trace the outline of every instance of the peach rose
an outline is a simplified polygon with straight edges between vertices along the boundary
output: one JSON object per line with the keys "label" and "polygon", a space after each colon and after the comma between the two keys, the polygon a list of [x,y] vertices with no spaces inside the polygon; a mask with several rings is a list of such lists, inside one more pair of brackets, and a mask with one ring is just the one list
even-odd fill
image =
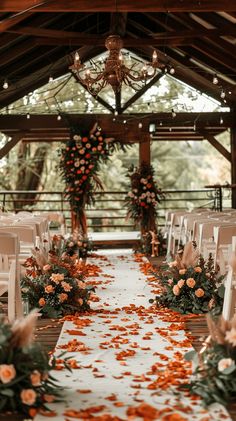
{"label": "peach rose", "polygon": [[47,285],[44,289],[45,292],[48,293],[53,293],[54,291],[54,289],[52,285]]}
{"label": "peach rose", "polygon": [[41,297],[38,302],[41,307],[43,307],[46,303],[45,299],[42,297]]}
{"label": "peach rose", "polygon": [[167,282],[169,285],[173,284],[173,278],[172,280],[171,278],[167,280]]}
{"label": "peach rose", "polygon": [[184,279],[180,279],[177,284],[179,288],[182,288],[184,286],[185,282],[185,280]]}
{"label": "peach rose", "polygon": [[178,296],[180,293],[180,289],[178,285],[176,285],[173,287],[173,291],[174,295]]}
{"label": "peach rose", "polygon": [[201,267],[199,266],[198,266],[194,268],[194,271],[197,273],[201,273],[202,271]]}
{"label": "peach rose", "polygon": [[168,264],[169,266],[169,267],[173,268],[171,267],[176,267],[177,265],[177,261],[173,261]]}
{"label": "peach rose", "polygon": [[68,295],[66,293],[63,293],[59,294],[59,301],[62,302],[66,301],[68,299]]}
{"label": "peach rose", "polygon": [[16,375],[16,371],[14,365],[10,364],[10,365],[5,364],[1,364],[0,367],[0,381],[5,384],[10,382],[14,379]]}
{"label": "peach rose", "polygon": [[198,288],[195,292],[195,294],[198,298],[203,297],[205,293],[203,289],[202,288]]}
{"label": "peach rose", "polygon": [[194,288],[194,287],[196,283],[197,282],[193,279],[195,278],[188,278],[186,281],[187,286],[190,288]]}
{"label": "peach rose", "polygon": [[61,284],[64,290],[66,291],[70,291],[72,288],[72,286],[68,283],[63,281]]}
{"label": "peach rose", "polygon": [[32,385],[36,387],[41,385],[41,375],[39,371],[38,370],[34,370],[30,376],[30,378]]}
{"label": "peach rose", "polygon": [[22,403],[23,403],[30,406],[34,404],[36,400],[37,394],[36,396],[36,392],[32,389],[23,389],[20,394],[21,399]]}
{"label": "peach rose", "polygon": [[53,273],[50,278],[51,280],[57,284],[61,281],[65,280],[64,279],[64,274],[59,274]]}
{"label": "peach rose", "polygon": [[186,273],[186,269],[180,269],[179,272],[180,275],[184,275]]}
{"label": "peach rose", "polygon": [[52,267],[48,264],[47,264],[43,266],[43,269],[45,272],[50,270],[51,268]]}

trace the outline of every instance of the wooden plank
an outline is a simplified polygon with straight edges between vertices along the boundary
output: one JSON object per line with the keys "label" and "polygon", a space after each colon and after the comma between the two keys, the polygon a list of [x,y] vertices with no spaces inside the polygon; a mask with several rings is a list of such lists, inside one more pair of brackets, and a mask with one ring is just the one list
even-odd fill
{"label": "wooden plank", "polygon": [[[163,125],[172,126],[172,127],[187,124],[193,126],[197,118],[198,129],[210,127],[219,127],[221,130],[220,119],[223,113],[217,112],[201,112],[203,113],[178,112],[174,120],[174,122],[171,113],[159,112],[161,113],[133,113],[128,115],[128,124],[123,124],[125,117],[124,115],[116,116],[115,120],[113,114],[98,114],[94,115],[86,114],[65,114],[73,125],[82,121],[90,126],[92,124],[97,121],[117,132],[123,127],[127,127],[131,130],[136,127],[139,121],[142,120],[143,126],[143,131],[149,128],[149,124],[152,123],[158,125],[162,121]],[[0,130],[4,132],[12,131],[39,129],[56,129],[68,127],[68,123],[63,119],[58,121],[55,114],[32,115],[30,119],[26,120],[26,116],[9,114],[11,115],[0,115]],[[226,112],[224,115],[224,127],[233,127],[235,123],[235,117],[233,112]]]}
{"label": "wooden plank", "polygon": [[144,2],[138,2],[135,0],[119,0],[117,3],[112,0],[98,0],[94,1],[80,0],[67,0],[66,2],[63,0],[52,1],[32,0],[6,0],[0,4],[0,12],[17,12],[31,9],[35,12],[117,12],[143,12],[147,11],[154,12],[163,12],[170,11],[174,12],[181,11],[197,11],[201,12],[206,11],[236,11],[236,5],[234,0],[225,0],[222,5],[222,0],[209,0],[205,1],[187,0],[169,0],[167,5],[166,0],[147,0]]}
{"label": "wooden plank", "polygon": [[8,30],[15,25],[19,23],[32,15],[32,13],[28,12],[24,12],[19,14],[10,16],[1,21],[0,22],[0,32],[4,32]]}
{"label": "wooden plank", "polygon": [[214,148],[230,162],[231,162],[231,154],[217,139],[213,136],[209,134],[205,134],[205,138]]}
{"label": "wooden plank", "polygon": [[150,165],[151,161],[151,150],[150,135],[149,133],[144,135],[143,134],[142,140],[139,144],[139,164],[145,163],[149,165]]}

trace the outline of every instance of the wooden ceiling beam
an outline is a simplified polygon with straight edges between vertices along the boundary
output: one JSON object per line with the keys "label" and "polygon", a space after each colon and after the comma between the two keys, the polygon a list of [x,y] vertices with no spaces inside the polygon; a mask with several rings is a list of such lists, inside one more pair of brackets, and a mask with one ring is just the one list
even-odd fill
{"label": "wooden ceiling beam", "polygon": [[32,39],[23,42],[15,46],[14,45],[14,49],[11,49],[6,52],[3,54],[1,54],[0,67],[2,67],[12,62],[13,62],[20,57],[25,55],[34,48],[35,48],[36,45],[34,40]]}
{"label": "wooden ceiling beam", "polygon": [[[172,113],[141,113],[116,116],[114,122],[114,114],[68,114],[62,115],[62,120],[58,121],[55,115],[31,115],[31,119],[26,119],[26,116],[20,115],[0,115],[0,131],[14,133],[19,131],[34,130],[54,129],[56,131],[62,128],[67,128],[71,125],[87,125],[89,129],[96,122],[100,123],[104,131],[106,129],[116,131],[116,132],[137,129],[139,121],[142,121],[143,126],[140,132],[146,132],[149,128],[150,123],[154,124],[158,127],[161,120],[163,128],[164,125],[170,126],[174,129],[175,126],[192,127],[197,120],[197,130],[215,127],[218,127],[221,131],[220,119],[223,115],[225,127],[234,127],[235,123],[235,117],[233,112],[225,113],[212,112],[194,113],[184,112],[186,113],[178,113],[173,120]],[[124,116],[128,123],[123,124]]]}
{"label": "wooden ceiling beam", "polygon": [[118,12],[143,12],[147,11],[154,12],[162,12],[171,11],[175,12],[182,11],[197,11],[201,12],[206,11],[232,11],[236,11],[235,0],[225,0],[224,4],[219,0],[198,1],[194,0],[169,0],[168,3],[164,0],[147,0],[144,2],[138,2],[135,0],[118,0],[117,3],[112,0],[98,0],[94,1],[80,0],[67,0],[66,2],[63,0],[52,1],[32,0],[3,0],[5,1],[0,3],[0,12],[19,12],[32,9],[35,12]]}
{"label": "wooden ceiling beam", "polygon": [[0,150],[0,159],[1,159],[8,154],[13,147],[20,141],[22,137],[21,134],[17,133],[4,145]]}
{"label": "wooden ceiling beam", "polygon": [[20,14],[12,15],[10,16],[1,21],[0,22],[0,32],[4,32],[9,30],[11,28],[24,20],[29,17],[34,13],[32,12],[25,12]]}

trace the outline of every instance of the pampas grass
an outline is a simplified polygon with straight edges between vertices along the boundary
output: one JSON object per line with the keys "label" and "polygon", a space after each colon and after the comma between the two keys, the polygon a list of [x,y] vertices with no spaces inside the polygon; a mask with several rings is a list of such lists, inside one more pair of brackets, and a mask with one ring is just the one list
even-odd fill
{"label": "pampas grass", "polygon": [[15,321],[13,325],[11,330],[12,332],[12,336],[10,340],[10,343],[13,348],[23,348],[28,346],[32,343],[33,339],[33,336],[37,319],[39,314],[37,309],[34,309],[29,315],[24,318]]}

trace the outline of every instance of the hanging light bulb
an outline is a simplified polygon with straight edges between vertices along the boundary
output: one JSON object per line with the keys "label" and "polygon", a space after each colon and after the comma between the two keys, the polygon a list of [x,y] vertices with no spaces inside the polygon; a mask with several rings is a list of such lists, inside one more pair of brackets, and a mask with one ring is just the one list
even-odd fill
{"label": "hanging light bulb", "polygon": [[26,118],[29,119],[30,119],[30,113],[27,113]]}
{"label": "hanging light bulb", "polygon": [[172,117],[175,118],[176,117],[176,113],[174,109],[172,109]]}
{"label": "hanging light bulb", "polygon": [[126,124],[128,122],[125,120],[123,120],[123,124]]}
{"label": "hanging light bulb", "polygon": [[139,122],[138,127],[140,129],[143,127],[142,122]]}
{"label": "hanging light bulb", "polygon": [[221,98],[224,99],[226,95],[225,91],[222,89],[220,95]]}
{"label": "hanging light bulb", "polygon": [[215,85],[219,84],[218,83],[218,79],[216,73],[213,77],[212,83]]}
{"label": "hanging light bulb", "polygon": [[8,82],[6,78],[3,84],[3,89],[8,89],[8,86],[9,88]]}
{"label": "hanging light bulb", "polygon": [[61,120],[61,115],[59,114],[58,113],[57,120]]}
{"label": "hanging light bulb", "polygon": [[115,109],[114,115],[117,116],[118,115],[118,111],[116,110]]}
{"label": "hanging light bulb", "polygon": [[223,124],[224,120],[223,122],[223,117],[221,115],[220,120],[220,124]]}
{"label": "hanging light bulb", "polygon": [[174,67],[171,67],[169,72],[171,72],[169,73],[173,75],[175,72],[175,71]]}
{"label": "hanging light bulb", "polygon": [[53,80],[52,74],[51,76],[50,74],[48,82],[50,83],[53,82],[54,78]]}

